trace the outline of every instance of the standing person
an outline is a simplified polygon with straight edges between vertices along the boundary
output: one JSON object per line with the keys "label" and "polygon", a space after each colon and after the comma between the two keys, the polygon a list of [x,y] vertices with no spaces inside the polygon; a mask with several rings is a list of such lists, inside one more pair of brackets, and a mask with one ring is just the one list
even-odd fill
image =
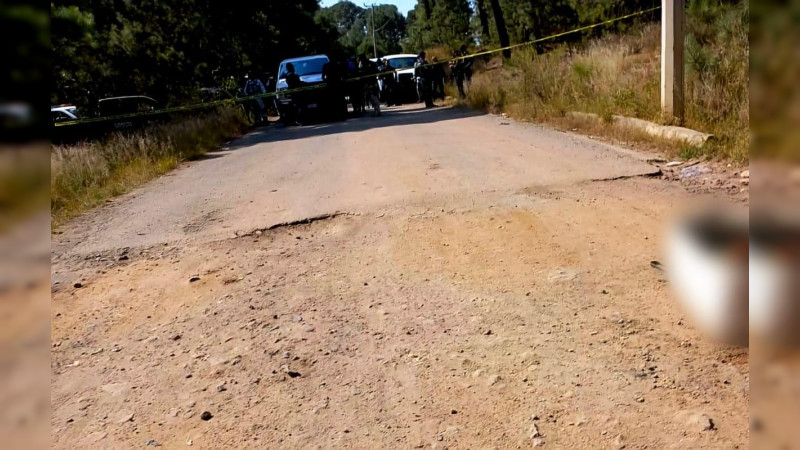
{"label": "standing person", "polygon": [[[298,123],[297,119],[300,114],[298,106],[302,96],[302,92],[296,92],[289,94],[291,101],[289,104],[289,109],[284,112],[285,123],[289,125],[294,125]],[[305,84],[295,72],[295,69],[293,63],[287,63],[286,68],[285,79],[289,90],[303,87]]]}
{"label": "standing person", "polygon": [[[245,105],[250,107],[254,122],[257,124],[267,123],[266,105],[263,98],[256,97]],[[249,79],[249,76],[243,90],[245,96],[256,96],[263,95],[267,92],[265,87],[260,79]]]}
{"label": "standing person", "polygon": [[426,59],[426,53],[422,50],[418,56],[414,66],[414,74],[417,81],[418,94],[425,104],[425,108],[431,108],[435,106],[432,97],[432,84],[431,69],[427,60]]}
{"label": "standing person", "polygon": [[472,70],[472,58],[465,58],[468,54],[466,45],[462,45],[456,53],[455,57],[460,57],[453,66],[453,74],[458,90],[460,99],[466,98],[464,87],[465,82],[469,82],[471,80]]}
{"label": "standing person", "polygon": [[437,57],[433,57],[431,62],[432,66],[431,67],[433,91],[433,97],[434,99],[438,98],[444,101],[445,95],[445,91],[444,87],[446,74],[444,68],[443,64],[439,63],[438,59]]}
{"label": "standing person", "polygon": [[305,84],[295,72],[295,69],[293,63],[286,63],[286,73],[285,78],[287,85],[288,89],[293,89],[301,87]]}
{"label": "standing person", "polygon": [[371,61],[364,55],[361,55],[359,63],[359,75],[361,77],[364,98],[368,99],[373,109],[373,116],[381,116],[380,105],[380,100],[378,94],[378,89],[377,76],[379,72],[376,64]]}
{"label": "standing person", "polygon": [[383,95],[386,102],[386,106],[400,105],[399,99],[398,101],[396,75],[395,70],[388,59],[384,59],[383,73],[382,77],[383,83]]}
{"label": "standing person", "polygon": [[469,54],[466,45],[462,45],[461,50],[462,56],[465,56],[464,60],[465,62],[464,67],[465,81],[468,86],[471,82],[471,78],[473,73],[473,63],[474,61],[472,57],[467,57]]}
{"label": "standing person", "polygon": [[347,80],[346,80],[348,96],[353,109],[353,114],[357,116],[363,113],[364,105],[364,100],[363,91],[361,87],[361,80],[358,79],[359,73],[357,63],[352,59],[348,59],[347,66]]}
{"label": "standing person", "polygon": [[326,103],[325,107],[333,120],[345,120],[347,113],[347,106],[345,98],[345,93],[342,82],[343,64],[339,61],[332,61],[325,64],[322,72],[323,80],[326,84],[326,95],[325,97]]}

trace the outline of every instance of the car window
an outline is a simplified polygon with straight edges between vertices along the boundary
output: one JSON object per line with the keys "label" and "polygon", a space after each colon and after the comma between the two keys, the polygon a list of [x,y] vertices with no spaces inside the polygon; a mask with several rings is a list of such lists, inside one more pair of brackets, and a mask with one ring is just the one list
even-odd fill
{"label": "car window", "polygon": [[324,57],[317,57],[319,58],[314,58],[303,60],[293,62],[296,74],[300,76],[322,73],[323,66],[328,62],[328,59]]}
{"label": "car window", "polygon": [[138,102],[137,108],[137,112],[140,112],[151,111],[155,109],[155,107],[154,103],[148,100],[143,99]]}
{"label": "car window", "polygon": [[51,111],[51,115],[52,121],[57,122],[61,122],[65,121],[72,120],[72,118],[68,116],[68,115],[61,111]]}
{"label": "car window", "polygon": [[408,69],[413,68],[416,60],[416,58],[412,57],[401,57],[397,58],[388,59],[393,68],[398,69]]}

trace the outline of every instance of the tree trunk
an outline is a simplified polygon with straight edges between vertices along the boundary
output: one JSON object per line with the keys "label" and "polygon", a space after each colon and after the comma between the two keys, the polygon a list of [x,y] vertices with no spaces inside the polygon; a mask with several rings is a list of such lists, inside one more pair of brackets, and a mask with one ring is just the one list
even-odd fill
{"label": "tree trunk", "polygon": [[430,19],[432,10],[432,1],[430,0],[423,0],[423,5],[425,16],[426,19]]}
{"label": "tree trunk", "polygon": [[542,37],[541,32],[541,23],[539,9],[539,0],[531,0],[530,2],[532,14],[533,24],[532,36],[534,40]]}
{"label": "tree trunk", "polygon": [[476,7],[478,14],[482,34],[487,42],[491,38],[490,29],[488,15],[486,11],[485,4],[485,0],[476,0]]}
{"label": "tree trunk", "polygon": [[[492,11],[494,17],[500,43],[501,47],[508,47],[510,44],[509,37],[503,15],[503,13],[498,0],[490,0]],[[502,51],[504,58],[510,58],[511,54],[510,48]]]}

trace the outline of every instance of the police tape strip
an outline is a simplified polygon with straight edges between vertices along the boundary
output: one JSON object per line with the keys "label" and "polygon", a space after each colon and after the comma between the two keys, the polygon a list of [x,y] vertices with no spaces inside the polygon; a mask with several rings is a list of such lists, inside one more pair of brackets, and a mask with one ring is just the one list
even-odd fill
{"label": "police tape strip", "polygon": [[[119,120],[124,119],[159,115],[191,110],[209,108],[239,103],[259,99],[264,99],[323,88],[327,87],[327,83],[315,84],[317,85],[289,89],[278,92],[274,92],[194,104],[143,112],[59,122],[53,125],[58,127]],[[461,55],[433,63],[429,63],[423,66],[432,66],[445,64],[455,61],[483,56],[532,45],[564,36],[596,28],[620,21],[650,13],[659,10],[661,6],[654,7],[601,22],[521,43],[479,52],[467,55]],[[381,76],[395,73],[393,70],[349,78],[341,82],[346,83]]]}
{"label": "police tape strip", "polygon": [[544,37],[521,43],[468,55],[454,57],[442,62],[437,62],[437,64],[456,60],[467,59],[522,47],[558,38],[563,36],[580,32],[592,29],[627,19],[643,15],[659,10],[661,6],[654,7],[601,22]]}

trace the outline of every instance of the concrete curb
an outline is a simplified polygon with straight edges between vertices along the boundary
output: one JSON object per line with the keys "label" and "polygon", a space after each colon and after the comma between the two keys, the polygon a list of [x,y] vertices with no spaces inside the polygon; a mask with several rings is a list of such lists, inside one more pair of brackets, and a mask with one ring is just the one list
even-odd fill
{"label": "concrete curb", "polygon": [[[713,135],[697,131],[682,127],[661,125],[641,119],[613,115],[613,124],[622,127],[639,130],[653,136],[668,140],[684,142],[699,147],[715,137]],[[566,113],[567,117],[575,118],[592,121],[601,121],[600,115],[574,111]]]}

